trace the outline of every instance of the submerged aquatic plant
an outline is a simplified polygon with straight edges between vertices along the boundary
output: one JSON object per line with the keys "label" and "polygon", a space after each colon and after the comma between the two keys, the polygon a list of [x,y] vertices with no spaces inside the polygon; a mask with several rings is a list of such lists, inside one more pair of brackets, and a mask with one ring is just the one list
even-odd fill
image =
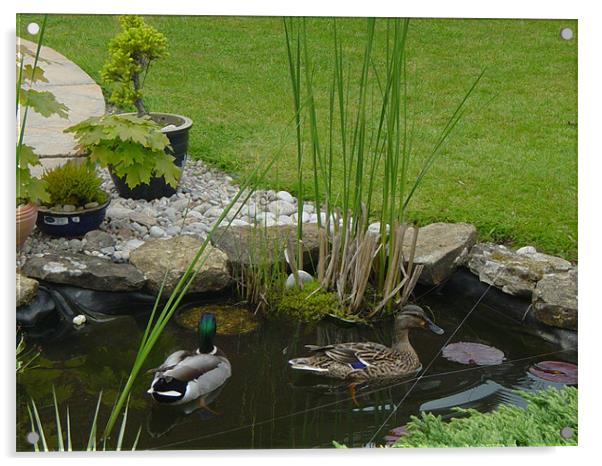
{"label": "submerged aquatic plant", "polygon": [[40,356],[40,352],[36,350],[32,349],[27,349],[25,339],[22,333],[18,335],[19,341],[16,350],[16,373],[19,374],[23,373],[27,368],[30,368],[31,364]]}
{"label": "submerged aquatic plant", "polygon": [[[374,53],[376,19],[366,19],[366,42],[360,71],[356,81],[348,73],[336,20],[333,20],[333,57],[332,84],[328,90],[329,106],[325,115],[319,114],[313,77],[315,72],[307,35],[306,20],[284,19],[284,25],[296,122],[297,152],[299,175],[298,196],[301,200],[306,191],[302,169],[308,146],[311,158],[313,181],[312,192],[317,212],[324,210],[318,217],[318,225],[324,227],[324,238],[321,244],[318,278],[323,288],[336,291],[342,305],[351,313],[361,313],[369,305],[374,309],[366,315],[370,318],[382,310],[406,303],[422,269],[413,263],[418,231],[407,227],[407,208],[421,182],[440,153],[443,145],[464,114],[466,103],[483,75],[478,76],[452,113],[430,151],[421,158],[421,166],[415,178],[411,178],[410,165],[416,157],[412,146],[413,128],[410,116],[406,56],[406,45],[409,19],[386,20],[384,65],[377,66]],[[342,168],[342,192],[333,191],[332,179],[340,174]],[[373,218],[379,219],[379,232],[371,232],[368,227]],[[376,290],[371,303],[366,302],[368,288]],[[378,211],[374,205],[375,196],[380,196],[382,201]],[[300,221],[297,230],[299,243],[303,233]],[[305,144],[304,127],[309,135],[309,144]],[[340,160],[341,167],[335,166],[334,160]],[[326,133],[318,120],[325,122]],[[297,247],[299,263],[301,248]],[[352,81],[358,83],[352,90]],[[299,219],[302,213],[299,201]]]}

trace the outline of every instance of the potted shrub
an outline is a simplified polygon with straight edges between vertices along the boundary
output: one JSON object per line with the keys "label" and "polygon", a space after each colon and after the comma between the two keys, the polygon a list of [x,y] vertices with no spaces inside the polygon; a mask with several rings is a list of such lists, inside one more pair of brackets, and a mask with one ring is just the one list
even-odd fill
{"label": "potted shrub", "polygon": [[49,235],[69,237],[82,236],[87,232],[98,228],[104,219],[107,207],[110,201],[108,194],[101,189],[102,182],[91,163],[77,161],[70,161],[64,164],[44,173],[43,177],[48,195],[48,200],[39,207],[38,212],[37,225],[40,230]]}
{"label": "potted shrub", "polygon": [[92,117],[68,128],[65,131],[74,133],[80,150],[88,154],[91,161],[109,169],[114,182],[121,196],[148,200],[165,196],[165,186],[175,192],[180,174],[180,168],[173,163],[173,156],[167,152],[169,141],[166,135],[162,133],[161,127],[148,116],[140,117],[130,114],[110,114],[97,117]]}
{"label": "potted shrub", "polygon": [[45,117],[56,115],[62,118],[66,118],[68,114],[68,108],[57,100],[51,92],[34,89],[33,85],[38,82],[47,82],[43,69],[38,66],[39,57],[46,24],[46,16],[41,27],[36,50],[32,50],[23,44],[17,42],[16,61],[16,106],[18,137],[16,148],[16,245],[19,249],[35,226],[38,208],[37,203],[48,199],[45,181],[32,176],[31,168],[41,163],[33,148],[24,143],[25,132],[28,110],[33,110]]}
{"label": "potted shrub", "polygon": [[[119,18],[122,30],[109,42],[109,57],[102,70],[102,79],[109,91],[108,101],[121,109],[136,107],[138,117],[147,116],[160,126],[162,131],[170,141],[167,150],[176,166],[182,167],[187,156],[189,131],[192,126],[192,119],[177,114],[149,112],[143,100],[143,88],[146,76],[153,62],[167,55],[167,41],[164,35],[144,22],[141,16],[126,15]],[[122,196],[126,197],[152,199],[158,197],[174,195],[176,186],[171,186],[162,179],[154,179],[128,192],[126,183],[120,175],[112,177]]]}

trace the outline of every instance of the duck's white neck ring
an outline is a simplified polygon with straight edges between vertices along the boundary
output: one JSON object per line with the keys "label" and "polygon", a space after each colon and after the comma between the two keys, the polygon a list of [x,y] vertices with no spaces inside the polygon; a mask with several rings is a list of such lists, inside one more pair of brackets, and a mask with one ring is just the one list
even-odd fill
{"label": "duck's white neck ring", "polygon": [[[217,352],[218,348],[214,345],[212,350],[208,353],[203,353],[206,354],[215,355]],[[197,349],[196,352],[197,354],[201,354],[200,349]]]}

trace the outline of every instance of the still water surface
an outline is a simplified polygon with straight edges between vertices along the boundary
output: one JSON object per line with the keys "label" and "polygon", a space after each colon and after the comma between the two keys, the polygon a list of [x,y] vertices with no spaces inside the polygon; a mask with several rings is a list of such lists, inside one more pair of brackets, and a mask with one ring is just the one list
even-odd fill
{"label": "still water surface", "polygon": [[[411,415],[427,410],[445,417],[452,415],[451,407],[457,405],[487,411],[503,403],[525,403],[512,389],[540,389],[553,384],[533,377],[527,370],[533,363],[543,360],[576,361],[577,351],[563,350],[536,337],[524,335],[509,328],[493,328],[478,317],[478,307],[451,340],[477,342],[494,346],[505,352],[506,362],[497,366],[466,366],[437,357],[424,377],[417,383],[412,379],[387,386],[360,386],[354,403],[346,387],[311,375],[294,373],[286,366],[289,358],[305,354],[303,344],[366,340],[391,344],[392,321],[384,321],[372,328],[343,327],[331,321],[312,326],[279,324],[265,321],[255,332],[234,336],[219,336],[216,342],[232,362],[233,375],[209,405],[214,413],[191,406],[182,408],[157,406],[146,392],[153,375],[141,374],[132,394],[125,445],[130,446],[140,426],[141,433],[138,449],[332,448],[332,440],[359,448],[371,441],[381,445],[388,430],[405,424]],[[74,446],[86,445],[99,391],[103,391],[99,426],[103,427],[118,389],[127,376],[145,325],[145,317],[134,318],[127,316],[100,324],[92,324],[55,341],[42,340],[29,343],[40,345],[42,353],[37,367],[19,377],[17,385],[17,450],[32,451],[24,437],[31,430],[25,402],[31,396],[36,400],[50,445],[56,445],[52,385],[56,390],[62,417],[69,406]],[[437,354],[441,346],[458,326],[470,306],[456,303],[446,296],[430,296],[420,302],[432,308],[437,323],[447,332],[442,337],[418,330],[410,335],[425,368]],[[155,348],[147,367],[156,367],[175,349],[195,349],[197,342],[195,333],[170,323]]]}

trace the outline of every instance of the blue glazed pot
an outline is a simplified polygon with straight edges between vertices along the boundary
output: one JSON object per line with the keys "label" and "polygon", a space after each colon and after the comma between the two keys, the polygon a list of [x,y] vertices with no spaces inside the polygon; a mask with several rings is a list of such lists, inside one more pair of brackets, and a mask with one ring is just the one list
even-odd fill
{"label": "blue glazed pot", "polygon": [[110,198],[106,202],[95,208],[81,211],[71,212],[55,212],[43,207],[39,207],[36,225],[43,232],[51,236],[70,237],[76,237],[85,235],[89,231],[97,229],[101,224],[105,218],[106,210],[110,202]]}

